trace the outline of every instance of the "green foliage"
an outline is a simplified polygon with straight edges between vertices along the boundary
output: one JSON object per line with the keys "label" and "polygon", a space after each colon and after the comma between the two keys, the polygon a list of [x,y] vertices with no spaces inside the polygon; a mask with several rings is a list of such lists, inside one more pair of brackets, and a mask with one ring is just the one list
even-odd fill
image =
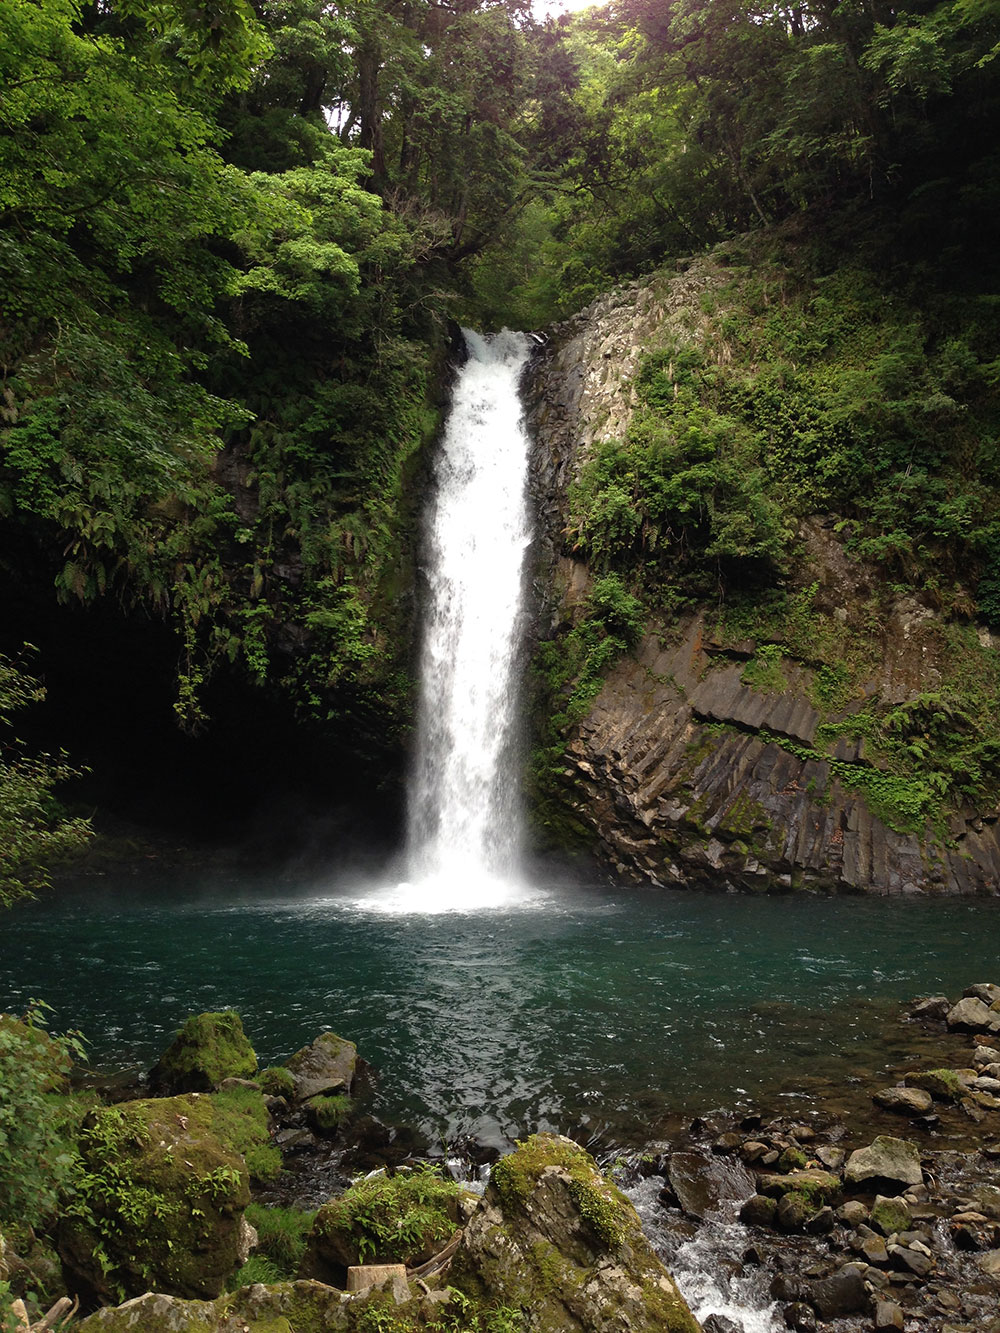
{"label": "green foliage", "polygon": [[250,1119],[245,1107],[235,1107],[222,1097],[192,1096],[129,1102],[97,1110],[85,1119],[78,1138],[79,1163],[73,1176],[73,1195],[60,1220],[60,1245],[95,1288],[117,1299],[152,1288],[188,1293],[221,1288],[235,1264],[235,1219],[250,1200],[246,1170],[228,1139],[246,1135]]}
{"label": "green foliage", "polygon": [[741,677],[742,683],[762,692],[781,693],[787,688],[787,680],[783,672],[781,647],[776,644],[761,644],[745,668]]}
{"label": "green foliage", "polygon": [[344,1245],[357,1255],[356,1263],[374,1262],[379,1263],[410,1262],[414,1253],[420,1253],[430,1244],[443,1244],[455,1230],[455,1205],[462,1192],[461,1186],[441,1176],[430,1167],[397,1172],[394,1176],[378,1175],[357,1181],[341,1196],[325,1206],[317,1216],[314,1230],[322,1236],[336,1233]]}
{"label": "green foliage", "polygon": [[252,1088],[232,1087],[216,1093],[212,1096],[212,1128],[221,1141],[242,1157],[252,1178],[263,1183],[276,1179],[282,1170],[281,1152],[270,1140],[270,1118],[262,1096]]}
{"label": "green foliage", "polygon": [[78,1102],[66,1096],[66,1077],[74,1061],[83,1057],[82,1041],[76,1032],[58,1038],[47,1033],[47,1006],[34,999],[22,1019],[0,1014],[0,1226],[38,1227],[51,1220],[61,1195],[72,1179],[76,1160],[73,1143],[76,1124],[83,1112]]}
{"label": "green foliage", "polygon": [[294,1092],[294,1078],[288,1069],[283,1066],[271,1066],[260,1072],[258,1078],[262,1091],[269,1095],[291,1098]]}
{"label": "green foliage", "polygon": [[252,1257],[262,1256],[274,1265],[282,1279],[293,1278],[297,1273],[306,1249],[308,1236],[316,1213],[292,1208],[270,1207],[251,1201],[246,1210],[246,1220],[258,1232],[259,1248]]}
{"label": "green foliage", "polygon": [[0,654],[0,908],[7,907],[17,900],[48,884],[48,869],[53,862],[70,856],[84,846],[92,831],[88,819],[68,818],[53,795],[55,787],[80,775],[61,757],[56,759],[46,755],[29,755],[12,733],[13,715],[44,698],[44,687],[22,670],[19,664]]}
{"label": "green foliage", "polygon": [[310,1121],[321,1133],[330,1133],[338,1129],[351,1113],[354,1104],[351,1098],[345,1095],[315,1096],[308,1101],[307,1108]]}
{"label": "green foliage", "polygon": [[649,582],[686,569],[688,578],[718,577],[723,570],[740,579],[759,579],[781,566],[791,534],[783,511],[764,467],[759,443],[736,417],[718,412],[710,396],[716,376],[695,347],[678,345],[645,356],[635,383],[645,409],[635,414],[625,441],[599,444],[569,494],[574,516],[569,536],[596,568],[636,571]]}

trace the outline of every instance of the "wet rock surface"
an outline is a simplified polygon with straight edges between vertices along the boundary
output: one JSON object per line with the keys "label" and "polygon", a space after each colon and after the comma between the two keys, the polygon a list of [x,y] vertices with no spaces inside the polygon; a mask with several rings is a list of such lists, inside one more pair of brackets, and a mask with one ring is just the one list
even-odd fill
{"label": "wet rock surface", "polygon": [[[992,1063],[994,1048],[977,1043],[976,1035],[945,1026],[953,1002],[933,1010],[937,1017],[911,1018],[920,1006],[911,1006],[908,1024],[914,1039],[936,1033],[938,1066],[923,1072],[913,1060],[899,1074],[901,1087],[927,1072],[944,1076],[942,1085],[959,1091],[936,1103],[933,1116],[885,1104],[877,1081],[856,1090],[871,1108],[839,1109],[837,1095],[799,1101],[795,1116],[717,1116],[711,1123],[697,1122],[663,1156],[662,1177],[634,1186],[647,1227],[706,1329],[711,1317],[734,1321],[738,1330],[812,1329],[819,1333],[1000,1333],[1000,1108],[983,1109],[966,1079]],[[709,1181],[685,1183],[700,1197],[718,1200],[694,1222],[672,1188],[671,1157],[678,1157],[686,1178],[698,1162]],[[728,1158],[737,1158],[752,1180],[745,1195],[726,1188]],[[745,1294],[733,1306],[732,1292]]]}

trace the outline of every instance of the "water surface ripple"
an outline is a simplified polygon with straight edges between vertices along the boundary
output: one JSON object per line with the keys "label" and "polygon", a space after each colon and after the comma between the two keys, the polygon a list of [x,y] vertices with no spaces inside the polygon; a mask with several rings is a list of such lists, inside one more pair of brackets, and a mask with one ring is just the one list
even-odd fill
{"label": "water surface ripple", "polygon": [[263,1063],[278,1062],[327,1026],[352,1039],[378,1071],[378,1113],[417,1125],[434,1138],[473,1133],[491,1141],[549,1127],[577,1134],[630,1126],[639,1133],[669,1109],[700,1111],[809,1087],[818,1076],[850,1077],[886,1063],[882,1032],[901,1002],[919,993],[956,993],[972,981],[997,978],[998,902],[761,898],[600,888],[552,889],[515,910],[436,915],[369,910],[356,885],[338,890],[222,877],[193,881],[189,874],[120,882],[69,886],[5,915],[0,943],[0,1008],[16,1009],[36,994],[56,1007],[55,1025],[79,1027],[89,1040],[94,1061],[105,1066],[149,1066],[188,1013],[233,1006],[240,1012]]}

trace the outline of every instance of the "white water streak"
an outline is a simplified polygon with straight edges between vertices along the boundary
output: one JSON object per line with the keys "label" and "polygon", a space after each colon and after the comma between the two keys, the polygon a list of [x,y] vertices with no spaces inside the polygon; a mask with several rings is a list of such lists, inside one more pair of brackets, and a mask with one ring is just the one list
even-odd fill
{"label": "white water streak", "polygon": [[507,906],[522,897],[517,881],[521,850],[521,812],[517,770],[518,654],[523,632],[524,557],[531,538],[527,498],[528,439],[523,420],[518,384],[531,347],[527,336],[506,331],[488,338],[466,331],[468,359],[456,377],[451,408],[435,470],[434,497],[428,523],[426,570],[428,592],[420,671],[416,757],[410,792],[408,846],[410,880],[386,901],[395,910],[465,910]]}

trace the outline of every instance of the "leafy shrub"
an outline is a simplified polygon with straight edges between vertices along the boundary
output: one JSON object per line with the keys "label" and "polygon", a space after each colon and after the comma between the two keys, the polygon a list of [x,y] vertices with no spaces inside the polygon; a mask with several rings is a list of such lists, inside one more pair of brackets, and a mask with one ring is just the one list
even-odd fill
{"label": "leafy shrub", "polygon": [[252,1201],[245,1211],[246,1220],[257,1231],[259,1244],[257,1251],[253,1257],[262,1256],[274,1265],[281,1278],[293,1277],[297,1272],[306,1249],[307,1239],[316,1213],[293,1208],[269,1207]]}
{"label": "leafy shrub", "polygon": [[0,1014],[0,1223],[39,1226],[54,1213],[62,1190],[71,1182],[76,1160],[72,1139],[80,1112],[78,1104],[64,1094],[65,1078],[75,1058],[84,1054],[79,1033],[56,1038],[46,1033],[46,1005],[34,999],[22,1020]]}

